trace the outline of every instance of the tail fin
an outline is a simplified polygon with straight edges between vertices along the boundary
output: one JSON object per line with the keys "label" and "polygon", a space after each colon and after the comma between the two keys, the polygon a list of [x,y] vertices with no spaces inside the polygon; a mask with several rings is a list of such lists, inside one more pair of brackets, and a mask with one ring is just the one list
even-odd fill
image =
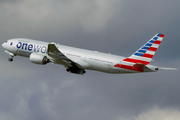
{"label": "tail fin", "polygon": [[128,62],[141,64],[148,65],[151,61],[159,46],[163,39],[165,35],[160,33],[157,34],[152,38],[144,45],[133,54],[129,57],[123,60],[124,62]]}
{"label": "tail fin", "polygon": [[148,72],[156,71],[159,69],[155,67],[154,66],[150,68],[147,67],[147,65],[149,66],[151,65],[148,65],[151,61],[160,44],[163,39],[163,37],[166,35],[162,34],[159,33],[157,34],[144,45],[139,49],[132,55],[130,57],[126,58],[123,60],[122,60],[120,64],[117,64],[113,67],[118,67],[126,69],[140,72],[145,72],[143,71]]}

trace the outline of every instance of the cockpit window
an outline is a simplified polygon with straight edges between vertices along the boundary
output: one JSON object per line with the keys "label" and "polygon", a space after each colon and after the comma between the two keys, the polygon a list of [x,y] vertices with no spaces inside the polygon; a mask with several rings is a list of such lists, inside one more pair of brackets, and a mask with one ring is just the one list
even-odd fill
{"label": "cockpit window", "polygon": [[12,47],[13,43],[13,42],[11,42],[10,44]]}

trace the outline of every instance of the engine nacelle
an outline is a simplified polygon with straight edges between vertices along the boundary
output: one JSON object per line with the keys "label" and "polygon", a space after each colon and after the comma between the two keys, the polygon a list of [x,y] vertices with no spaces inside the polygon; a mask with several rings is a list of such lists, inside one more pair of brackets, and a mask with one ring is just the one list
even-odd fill
{"label": "engine nacelle", "polygon": [[33,63],[37,64],[44,65],[50,62],[50,60],[45,56],[41,54],[36,53],[32,53],[30,56],[30,61]]}
{"label": "engine nacelle", "polygon": [[83,69],[82,69],[75,67],[71,67],[67,69],[66,70],[66,71],[72,73],[77,74],[81,74],[82,75],[86,73],[87,72]]}

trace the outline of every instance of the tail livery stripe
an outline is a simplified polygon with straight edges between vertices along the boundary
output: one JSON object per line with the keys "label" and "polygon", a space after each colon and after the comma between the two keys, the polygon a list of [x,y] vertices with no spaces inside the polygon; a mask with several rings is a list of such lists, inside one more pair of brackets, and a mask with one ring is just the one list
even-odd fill
{"label": "tail livery stripe", "polygon": [[160,46],[161,41],[157,40],[153,43],[155,44],[159,44]]}
{"label": "tail livery stripe", "polygon": [[127,58],[122,61],[125,61],[135,63],[140,63],[146,65],[150,63],[150,62],[136,59],[128,58]]}
{"label": "tail livery stripe", "polygon": [[165,35],[160,33],[156,36],[162,37],[162,39]]}
{"label": "tail livery stripe", "polygon": [[132,55],[133,56],[138,56],[150,58],[153,58],[154,54],[149,54],[149,51],[155,51],[156,52],[158,47],[159,47],[160,44],[164,36],[164,34],[159,34],[161,33],[157,34],[151,39],[141,48]]}
{"label": "tail livery stripe", "polygon": [[150,47],[158,48],[160,46],[158,44],[154,44]]}
{"label": "tail livery stripe", "polygon": [[149,50],[145,53],[148,54],[154,55],[155,53],[155,51],[149,51]]}
{"label": "tail livery stripe", "polygon": [[142,72],[145,70],[142,68],[137,68],[133,66],[130,66],[121,64],[121,68],[132,70]]}
{"label": "tail livery stripe", "polygon": [[133,66],[121,64],[117,63],[119,64],[117,64],[113,67],[117,67],[130,70],[141,72],[145,71],[144,70],[143,68],[140,68]]}
{"label": "tail livery stripe", "polygon": [[154,47],[151,47],[147,50],[152,51],[156,51],[158,49]]}
{"label": "tail livery stripe", "polygon": [[154,55],[148,54],[145,53],[142,57],[153,58]]}
{"label": "tail livery stripe", "polygon": [[[122,61],[121,61],[120,65],[119,63],[114,66],[115,67],[123,68],[125,69],[132,70],[136,71],[143,72],[144,68],[138,68],[133,66],[136,65],[148,65],[151,61],[154,55],[162,41],[165,35],[160,33],[157,34],[152,38],[144,45],[139,49],[132,55],[130,57],[126,58]],[[128,62],[133,64],[126,64],[129,63]]]}

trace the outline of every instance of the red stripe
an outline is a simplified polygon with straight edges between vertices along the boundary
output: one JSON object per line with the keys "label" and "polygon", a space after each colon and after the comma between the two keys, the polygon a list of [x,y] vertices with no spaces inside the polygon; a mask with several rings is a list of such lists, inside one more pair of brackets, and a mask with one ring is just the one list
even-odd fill
{"label": "red stripe", "polygon": [[166,35],[162,34],[161,33],[160,37],[164,37]]}
{"label": "red stripe", "polygon": [[151,62],[140,60],[129,58],[127,58],[122,61],[125,61],[135,63],[141,63],[145,65],[149,64]]}
{"label": "red stripe", "polygon": [[152,51],[156,51],[157,49],[158,48],[150,47],[148,50]]}
{"label": "red stripe", "polygon": [[118,63],[113,67],[119,67],[120,69],[121,65]]}
{"label": "red stripe", "polygon": [[143,72],[144,69],[142,68],[136,68],[132,66],[125,65],[121,64],[121,68],[132,70],[136,71]]}
{"label": "red stripe", "polygon": [[158,40],[157,40],[153,43],[156,44],[160,44],[162,42]]}
{"label": "red stripe", "polygon": [[137,64],[133,65],[134,68],[138,68],[141,69],[139,68],[143,69],[144,67],[144,65],[142,64]]}
{"label": "red stripe", "polygon": [[142,57],[153,58],[154,55],[148,54],[145,53]]}
{"label": "red stripe", "polygon": [[120,68],[132,70],[142,72],[144,71],[144,66],[142,65],[138,65],[130,66],[117,63],[114,67],[119,67]]}

